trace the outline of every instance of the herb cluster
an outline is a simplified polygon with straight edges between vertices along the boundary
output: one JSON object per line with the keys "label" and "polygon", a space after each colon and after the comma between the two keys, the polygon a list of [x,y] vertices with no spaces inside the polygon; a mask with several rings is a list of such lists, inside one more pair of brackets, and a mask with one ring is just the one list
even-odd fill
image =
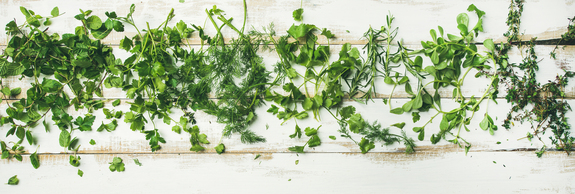
{"label": "herb cluster", "polygon": [[[507,94],[505,98],[507,102],[512,104],[512,108],[508,114],[503,124],[506,129],[510,129],[514,122],[527,123],[531,125],[532,132],[528,132],[526,136],[530,141],[534,137],[540,140],[544,144],[536,154],[540,158],[545,151],[547,146],[541,137],[549,130],[553,133],[549,138],[556,149],[565,151],[569,155],[575,141],[575,137],[571,136],[570,130],[571,126],[567,121],[566,113],[572,109],[565,99],[564,87],[567,85],[569,78],[574,77],[574,72],[565,70],[564,75],[557,75],[555,80],[549,80],[548,83],[541,83],[536,80],[539,60],[535,50],[535,37],[527,42],[522,42],[519,30],[523,8],[523,0],[515,0],[511,2],[507,23],[510,30],[503,35],[507,37],[507,42],[497,46],[497,54],[495,57],[498,63],[502,64],[498,70],[501,80],[507,87]],[[514,44],[521,50],[524,57],[520,63],[510,63],[507,53]],[[562,37],[562,39],[569,40],[573,38],[573,24],[568,25],[568,31]],[[554,50],[551,54],[552,58],[555,58]],[[570,22],[574,20],[570,18]]]}
{"label": "herb cluster", "polygon": [[[54,8],[49,16],[41,16],[23,7],[21,11],[26,18],[24,23],[8,22],[6,32],[11,38],[0,58],[0,92],[7,105],[6,116],[0,117],[0,126],[8,126],[7,136],[15,135],[19,141],[11,142],[0,141],[2,159],[14,158],[21,161],[25,150],[21,143],[36,144],[33,129],[42,123],[48,133],[52,122],[58,127],[60,146],[73,153],[69,161],[72,166],[79,167],[81,158],[75,153],[81,148],[73,134],[88,131],[109,132],[115,131],[122,120],[148,141],[152,152],[160,150],[165,141],[156,122],[162,122],[170,126],[173,133],[189,135],[190,151],[199,152],[206,150],[206,145],[212,143],[196,124],[194,113],[199,110],[214,116],[219,123],[225,124],[220,140],[214,148],[218,155],[226,151],[222,138],[239,133],[242,143],[259,143],[267,140],[249,128],[257,117],[256,109],[266,102],[271,104],[267,112],[276,116],[282,124],[293,121],[296,129],[288,138],[308,138],[303,145],[288,147],[289,152],[304,153],[306,148],[320,146],[322,142],[319,136],[321,125],[300,127],[298,121],[312,117],[319,122],[321,111],[329,113],[338,121],[340,135],[356,143],[363,154],[372,150],[377,142],[385,145],[404,144],[406,154],[415,152],[416,142],[403,130],[407,123],[396,123],[385,127],[376,121],[370,122],[364,119],[354,106],[344,106],[346,98],[368,105],[377,98],[376,84],[380,80],[393,87],[387,99],[382,99],[394,115],[410,114],[414,123],[421,120],[420,112],[434,112],[424,125],[412,128],[421,142],[427,137],[433,145],[444,139],[463,148],[468,152],[471,146],[460,134],[463,129],[467,131],[476,112],[483,117],[479,127],[493,135],[498,128],[486,108],[480,112],[482,102],[496,101],[500,82],[508,86],[506,99],[513,107],[503,125],[508,130],[514,121],[529,122],[533,130],[527,137],[541,137],[549,128],[553,133],[551,140],[554,146],[569,153],[575,140],[570,134],[566,114],[571,109],[564,99],[563,88],[574,74],[568,71],[545,85],[535,81],[538,61],[533,40],[524,45],[519,34],[520,18],[523,8],[522,0],[512,0],[508,20],[509,31],[504,34],[508,39],[507,43],[495,44],[490,38],[480,43],[473,41],[483,29],[482,19],[485,13],[472,4],[466,10],[477,15],[477,24],[471,24],[467,12],[456,16],[457,34],[445,33],[442,27],[430,30],[431,40],[421,42],[422,50],[411,50],[395,39],[400,31],[393,25],[394,17],[390,13],[386,19],[386,25],[379,28],[369,28],[363,36],[367,43],[360,49],[348,43],[342,45],[339,53],[333,53],[329,41],[336,37],[330,30],[303,22],[303,6],[292,13],[295,23],[286,31],[286,35],[278,36],[272,24],[261,31],[245,30],[247,6],[243,1],[244,12],[243,25],[238,29],[218,6],[205,10],[206,17],[217,32],[214,36],[207,35],[202,27],[180,21],[174,26],[168,25],[175,15],[173,9],[161,24],[137,26],[134,16],[135,6],[131,6],[127,16],[119,16],[114,12],[106,12],[104,21],[87,9],[74,16],[79,24],[72,33],[57,34],[46,31],[52,18],[60,16],[58,8]],[[118,47],[131,54],[127,59],[117,59],[110,46],[101,43],[112,31],[123,32],[126,24],[137,31],[136,36],[123,38]],[[471,70],[478,71],[475,77],[486,76],[490,82],[481,97],[465,97],[461,90]],[[116,100],[111,103],[114,108],[125,102],[130,106],[129,112],[104,107],[106,101],[102,100],[104,88],[118,88],[126,92],[127,101]],[[272,72],[267,70],[259,53],[262,48],[269,48],[280,57]],[[1,83],[7,78],[16,76],[32,80],[31,87],[25,91],[20,88],[10,88]],[[392,94],[398,86],[404,88],[410,99],[400,107],[391,107]],[[507,52],[515,45],[525,49],[526,57],[518,64],[509,62]],[[460,106],[450,110],[443,109],[442,102],[447,99],[439,95],[439,89],[453,88],[451,99]],[[123,160],[117,157],[110,164],[110,170],[120,172],[125,170]],[[426,136],[425,132],[434,120],[439,120],[439,132]],[[237,34],[237,38],[225,41],[222,28],[229,28]],[[37,151],[30,155],[32,166],[38,169],[40,162]],[[196,33],[201,41],[201,46],[191,46],[188,41]],[[95,111],[101,111],[106,117],[106,122],[96,123]],[[86,114],[74,117],[67,111],[71,110],[86,110]],[[562,39],[573,39],[573,23]],[[184,113],[178,118],[171,113],[176,109]],[[327,38],[327,45],[318,43],[319,38]],[[477,51],[480,44],[487,48],[486,52]],[[424,67],[424,57],[433,63]],[[9,182],[17,184],[18,180],[15,175]],[[399,134],[391,133],[394,128],[401,130]],[[25,98],[13,99],[24,92]],[[78,175],[83,177],[83,172],[78,169]],[[335,54],[337,61],[329,60]]]}

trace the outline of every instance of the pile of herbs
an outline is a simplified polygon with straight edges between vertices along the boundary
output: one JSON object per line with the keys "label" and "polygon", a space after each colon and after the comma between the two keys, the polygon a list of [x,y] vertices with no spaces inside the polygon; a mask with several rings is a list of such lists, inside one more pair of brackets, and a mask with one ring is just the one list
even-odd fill
{"label": "pile of herbs", "polygon": [[[214,148],[218,155],[226,151],[223,139],[237,133],[242,143],[261,143],[267,140],[251,130],[250,125],[257,119],[256,110],[266,102],[271,104],[267,111],[283,122],[295,122],[294,133],[288,137],[301,139],[304,133],[308,138],[304,145],[288,147],[289,152],[304,153],[306,147],[311,148],[321,145],[320,133],[324,130],[321,125],[300,127],[297,121],[312,118],[321,122],[320,112],[328,112],[338,123],[341,137],[348,138],[358,145],[362,153],[368,153],[378,141],[384,145],[404,144],[406,154],[415,152],[416,142],[403,130],[407,123],[395,123],[385,127],[378,121],[366,121],[353,105],[343,106],[350,99],[362,104],[369,104],[379,97],[376,89],[381,80],[392,88],[391,92],[383,101],[394,115],[410,114],[414,123],[421,119],[420,112],[434,112],[424,125],[412,128],[422,142],[427,136],[433,145],[444,139],[463,148],[467,154],[471,146],[460,134],[462,129],[467,130],[476,113],[483,117],[479,127],[493,135],[498,128],[486,109],[480,111],[481,102],[496,101],[500,82],[508,86],[506,99],[513,107],[503,125],[508,130],[514,121],[529,122],[533,130],[527,136],[540,138],[549,128],[553,133],[551,140],[557,149],[569,152],[575,140],[570,134],[565,114],[571,109],[565,100],[564,87],[575,73],[568,71],[554,81],[542,85],[535,80],[538,60],[534,48],[534,41],[522,42],[519,35],[520,17],[523,9],[522,0],[513,0],[509,10],[507,43],[496,44],[490,39],[478,43],[473,40],[483,30],[482,19],[485,13],[472,4],[466,10],[477,15],[477,23],[471,26],[468,13],[461,13],[456,18],[458,34],[445,33],[442,27],[430,30],[431,40],[421,42],[422,50],[411,50],[395,39],[399,32],[398,28],[393,26],[394,17],[389,13],[385,25],[379,28],[370,28],[363,34],[366,44],[360,49],[348,43],[341,45],[335,61],[329,61],[333,54],[330,42],[335,36],[330,30],[303,22],[303,7],[293,12],[294,23],[282,37],[276,33],[273,24],[261,31],[246,30],[247,6],[243,0],[244,16],[241,28],[236,27],[218,6],[205,10],[206,17],[217,33],[213,36],[207,35],[202,27],[180,21],[174,26],[168,25],[175,16],[173,8],[162,23],[137,26],[133,15],[136,9],[133,4],[126,16],[119,16],[114,12],[107,12],[105,21],[88,10],[73,16],[79,23],[72,33],[56,34],[47,30],[53,18],[60,16],[58,8],[54,8],[49,16],[41,16],[21,6],[26,21],[20,24],[13,20],[5,26],[10,39],[6,48],[0,57],[0,90],[6,102],[6,114],[0,118],[0,125],[9,128],[6,136],[16,135],[17,142],[0,141],[3,159],[21,159],[26,152],[22,144],[36,145],[34,128],[42,123],[46,132],[53,130],[50,126],[53,122],[59,133],[59,145],[70,152],[70,165],[79,168],[81,158],[76,154],[80,146],[74,134],[87,131],[114,132],[122,120],[148,141],[152,152],[159,151],[166,142],[156,121],[170,125],[174,133],[186,133],[190,141],[190,151],[206,151],[206,145],[211,143],[196,123],[194,114],[199,111],[215,116],[219,123],[225,124],[220,140]],[[118,47],[130,54],[125,60],[116,58],[111,47],[100,42],[112,32],[123,32],[126,25],[136,30],[134,37],[123,37]],[[487,77],[490,81],[480,98],[463,96],[464,81],[472,70],[478,72],[474,77]],[[108,101],[103,100],[105,88],[118,88],[124,91],[128,100],[117,99],[111,103],[114,108],[125,102],[131,106],[127,112],[103,107]],[[280,59],[269,72],[259,52],[270,45]],[[450,110],[443,109],[439,89],[453,88],[451,99],[460,106]],[[509,62],[507,53],[513,45],[525,49],[526,58],[519,64]],[[404,88],[410,99],[400,107],[392,107],[393,92],[399,86]],[[31,87],[25,91],[2,84],[6,79],[15,77],[30,81]],[[110,167],[111,171],[123,172],[124,168],[121,158],[115,158]],[[426,136],[425,131],[434,120],[439,120],[439,132]],[[29,157],[34,168],[41,166],[37,150]],[[224,28],[232,29],[236,38],[227,41],[222,33]],[[100,124],[96,123],[95,111],[102,111],[107,119]],[[188,41],[196,33],[201,42],[201,46],[192,46]],[[569,29],[562,39],[573,38],[571,23]],[[424,67],[423,58],[428,57],[432,64]],[[83,115],[76,116],[70,111],[85,111]],[[319,44],[320,37],[327,39],[327,44]],[[487,51],[478,51],[479,44],[483,45]],[[16,99],[23,92],[26,98]],[[392,133],[396,128],[400,130],[399,134]],[[78,174],[83,177],[83,172],[78,168]],[[178,117],[174,111],[183,112]],[[544,145],[538,156],[546,149]],[[17,184],[15,176],[12,183]]]}

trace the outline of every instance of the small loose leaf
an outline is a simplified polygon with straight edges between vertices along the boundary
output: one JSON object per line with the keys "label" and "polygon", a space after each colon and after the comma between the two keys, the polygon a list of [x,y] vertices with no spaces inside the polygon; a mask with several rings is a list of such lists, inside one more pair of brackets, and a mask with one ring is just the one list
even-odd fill
{"label": "small loose leaf", "polygon": [[51,15],[54,17],[56,17],[60,15],[59,12],[59,8],[58,7],[54,7],[51,12]]}
{"label": "small loose leaf", "polygon": [[223,143],[220,143],[218,146],[214,147],[214,148],[218,154],[221,154],[225,152],[225,147]]}
{"label": "small loose leaf", "polygon": [[15,175],[10,178],[9,179],[7,184],[10,185],[18,185],[19,181],[19,178],[18,180],[17,175]]}
{"label": "small loose leaf", "polygon": [[38,169],[40,165],[40,161],[38,156],[37,153],[38,152],[34,152],[34,153],[30,155],[30,158],[32,166],[36,169]]}

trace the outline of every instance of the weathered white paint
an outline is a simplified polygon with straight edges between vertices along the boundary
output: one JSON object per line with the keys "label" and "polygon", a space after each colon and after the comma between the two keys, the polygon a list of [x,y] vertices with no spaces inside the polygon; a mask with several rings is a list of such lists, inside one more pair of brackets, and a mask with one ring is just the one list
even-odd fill
{"label": "weathered white paint", "polygon": [[[291,139],[287,136],[293,133],[295,122],[290,120],[282,126],[277,118],[266,112],[266,106],[257,109],[258,118],[250,127],[257,133],[266,137],[269,142],[250,145],[242,144],[236,135],[222,140],[228,152],[218,156],[212,149],[219,141],[223,125],[216,122],[214,117],[201,112],[195,114],[202,133],[206,133],[211,143],[205,153],[189,152],[189,135],[172,133],[169,127],[157,119],[158,128],[167,142],[159,152],[151,153],[143,134],[131,131],[121,118],[118,129],[113,132],[73,132],[80,140],[81,167],[75,168],[67,162],[71,153],[58,145],[59,130],[54,126],[48,134],[41,125],[32,129],[39,145],[41,167],[33,170],[27,154],[23,162],[0,160],[0,182],[6,182],[12,175],[18,175],[20,182],[19,186],[0,185],[0,193],[21,193],[42,191],[48,193],[76,192],[87,193],[179,193],[183,192],[202,193],[462,193],[575,193],[575,159],[562,152],[548,151],[543,158],[537,158],[533,152],[516,150],[540,148],[543,143],[536,140],[530,142],[523,138],[530,130],[528,124],[518,124],[510,130],[499,129],[493,136],[477,127],[486,110],[500,125],[510,107],[503,99],[498,99],[499,104],[484,102],[470,126],[471,132],[462,131],[461,135],[474,146],[466,157],[464,150],[445,141],[432,146],[428,138],[438,131],[439,117],[426,127],[426,140],[418,143],[417,154],[407,155],[401,153],[403,145],[381,147],[379,142],[369,154],[362,154],[352,141],[339,136],[337,122],[325,111],[321,111],[321,122],[310,118],[297,122],[302,127],[322,127],[319,132],[323,144],[313,149],[307,149],[305,154],[290,153],[286,148],[296,145],[303,145],[308,138]],[[390,11],[396,18],[394,25],[400,28],[398,40],[402,39],[409,48],[420,49],[419,41],[429,40],[429,30],[441,25],[447,33],[457,34],[455,17],[472,3],[487,13],[484,19],[484,31],[476,40],[480,42],[488,38],[503,42],[509,0],[452,0],[448,1],[426,0],[363,0],[353,1],[303,0],[304,22],[331,29],[337,38],[330,41],[334,58],[344,42],[350,42],[361,48],[365,41],[360,38],[369,25],[377,28],[385,23],[385,17]],[[175,9],[176,17],[170,24],[174,24],[181,19],[188,23],[203,25],[206,18],[204,10],[215,5],[226,11],[228,17],[234,17],[235,26],[241,26],[243,15],[241,1],[188,0],[184,3],[155,0],[131,1],[125,0],[110,2],[87,0],[42,1],[26,0],[9,0],[0,2],[0,24],[4,24],[14,18],[21,23],[24,19],[17,7],[24,6],[42,15],[48,15],[53,6],[58,6],[64,15],[54,19],[50,31],[61,33],[71,32],[80,23],[72,17],[81,9],[92,9],[96,15],[105,18],[104,11],[113,11],[125,16],[131,3],[136,3],[135,19],[141,27],[148,21],[153,26],[162,22],[171,8]],[[567,18],[575,16],[575,6],[571,0],[526,1],[522,24],[523,39],[527,40],[534,35],[542,39],[558,38],[566,30]],[[280,36],[294,23],[290,12],[300,7],[300,1],[282,1],[248,0],[248,27],[259,29],[273,21]],[[406,122],[405,130],[410,137],[417,138],[411,128],[422,125],[436,112],[422,113],[420,121],[414,124],[408,114],[394,115],[389,113],[389,106],[383,104],[381,98],[389,95],[391,87],[380,81],[377,100],[368,106],[347,100],[346,105],[354,105],[367,121],[380,121],[384,127],[400,122]],[[570,45],[564,50],[558,50],[557,60],[550,60],[548,54],[554,46],[536,46],[541,60],[538,78],[541,83],[561,73],[563,69],[573,70],[575,47]],[[472,71],[465,81],[464,96],[481,96],[490,82],[485,78],[474,78]],[[124,92],[118,89],[105,89],[104,94],[106,99],[123,99],[122,105],[112,109],[125,111],[129,109]],[[127,171],[120,173],[108,171],[108,164],[116,156],[123,157]],[[115,33],[103,41],[116,46],[121,38],[134,35],[135,29],[126,26],[126,33]],[[407,101],[408,95],[398,86],[391,101],[393,107],[398,107]],[[29,88],[30,79],[7,78],[3,84],[13,87]],[[458,106],[449,97],[452,93],[450,88],[439,91],[448,98],[441,99],[445,111]],[[271,65],[277,61],[276,53],[263,53],[265,63]],[[520,63],[522,51],[515,49],[510,52],[511,61]],[[574,82],[565,89],[569,98],[575,97]],[[0,51],[7,44],[7,36],[0,32]],[[94,130],[104,121],[103,113],[99,110]],[[230,39],[236,34],[226,28],[223,33]],[[210,34],[216,34],[208,21],[205,27]],[[24,144],[28,153],[35,151],[37,147]],[[115,49],[120,58],[125,58],[126,53]],[[138,158],[143,166],[135,166],[133,158]],[[77,175],[77,169],[84,170],[84,178]],[[174,119],[178,119],[182,112],[174,111]],[[93,138],[98,144],[92,146],[87,143]],[[190,43],[199,44],[195,34]],[[473,24],[475,19],[474,13],[468,13]],[[0,127],[0,133],[6,132],[8,127]],[[75,116],[87,113],[70,111]],[[0,106],[0,110],[7,108],[4,101]],[[425,57],[424,66],[432,64]],[[14,136],[2,140],[15,141]],[[259,159],[253,160],[257,153],[262,155]],[[330,134],[336,136],[336,140],[329,139]],[[393,133],[400,133],[399,129],[393,128]],[[105,105],[111,109],[111,100]],[[551,145],[545,136],[544,143]],[[572,111],[568,116],[575,119]],[[355,135],[356,141],[362,137]]]}
{"label": "weathered white paint", "polygon": [[[85,193],[484,193],[574,193],[573,181],[575,177],[575,159],[562,153],[549,153],[543,158],[539,159],[534,157],[532,152],[471,152],[466,156],[461,152],[439,152],[435,151],[410,155],[399,153],[369,153],[364,155],[359,153],[319,153],[315,154],[265,153],[258,159],[254,160],[256,154],[251,153],[233,154],[112,154],[80,155],[82,164],[78,168],[68,165],[68,155],[41,155],[42,164],[40,168],[35,170],[29,165],[27,156],[24,163],[0,161],[2,167],[1,180],[6,180],[17,173],[21,183],[17,186],[0,185],[2,193],[27,193],[40,191],[46,193],[80,192]],[[107,167],[114,157],[121,157],[126,165],[126,172],[110,172]],[[83,177],[77,176],[77,168],[85,172]],[[144,165],[140,166],[135,165],[133,158],[137,159]]]}

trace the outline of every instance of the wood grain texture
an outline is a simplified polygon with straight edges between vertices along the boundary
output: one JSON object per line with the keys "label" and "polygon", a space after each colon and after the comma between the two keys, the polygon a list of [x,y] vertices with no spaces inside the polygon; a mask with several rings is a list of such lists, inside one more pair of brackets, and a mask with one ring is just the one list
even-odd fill
{"label": "wood grain texture", "polygon": [[[370,153],[366,154],[350,153],[285,154],[279,153],[264,154],[258,159],[254,160],[256,154],[112,154],[80,155],[82,164],[78,168],[72,167],[67,163],[68,155],[40,155],[42,163],[40,169],[34,170],[25,156],[24,162],[0,161],[0,165],[5,166],[0,173],[0,180],[5,180],[17,173],[20,180],[19,186],[0,185],[2,191],[8,193],[27,193],[36,191],[40,188],[47,193],[60,193],[74,191],[85,193],[222,193],[459,193],[572,193],[575,189],[571,181],[575,178],[575,158],[561,153],[550,152],[542,159],[534,158],[532,152],[470,152],[467,156],[460,152],[429,152],[410,155],[399,153]],[[114,157],[121,157],[126,165],[126,172],[110,172],[107,167]],[[138,167],[133,161],[136,157],[143,165]],[[77,175],[77,168],[84,172],[83,178]],[[296,166],[295,160],[300,160]]]}
{"label": "wood grain texture", "polygon": [[[320,113],[321,121],[308,118],[297,122],[299,126],[321,127],[319,134],[323,144],[300,154],[291,153],[287,147],[305,144],[307,138],[291,139],[287,136],[294,132],[295,122],[291,120],[282,125],[280,120],[265,111],[272,103],[256,109],[257,119],[249,128],[267,138],[267,142],[258,144],[242,144],[236,134],[221,140],[226,146],[226,153],[219,155],[212,149],[220,140],[224,125],[217,123],[215,117],[199,111],[194,114],[201,132],[207,135],[210,142],[205,152],[190,152],[189,134],[175,134],[168,125],[156,120],[161,134],[167,141],[159,151],[152,153],[143,133],[131,131],[121,117],[117,130],[112,132],[95,132],[101,122],[108,123],[100,109],[93,113],[98,116],[90,132],[75,131],[71,136],[80,138],[80,168],[72,167],[68,161],[71,153],[58,145],[59,129],[50,125],[50,132],[45,132],[43,125],[31,129],[40,148],[24,142],[26,153],[22,162],[14,160],[0,160],[0,193],[67,193],[71,192],[88,193],[575,193],[575,157],[558,151],[547,151],[540,159],[533,152],[544,145],[550,146],[549,131],[542,141],[524,139],[526,133],[532,130],[528,123],[518,123],[509,131],[501,127],[492,135],[477,126],[486,111],[493,117],[497,126],[501,124],[511,106],[501,97],[505,95],[503,86],[497,103],[485,101],[470,124],[470,132],[461,131],[461,136],[473,145],[467,156],[463,149],[443,140],[437,144],[431,144],[428,137],[439,131],[439,117],[426,127],[425,141],[417,141],[416,154],[405,155],[403,145],[381,146],[380,141],[368,154],[363,154],[353,141],[339,136],[337,121],[325,110]],[[370,27],[378,28],[385,23],[386,14],[391,13],[396,17],[393,26],[399,27],[398,40],[402,40],[408,48],[421,49],[420,41],[430,40],[429,30],[442,26],[447,33],[458,34],[455,19],[458,13],[467,12],[473,24],[477,17],[465,10],[472,3],[486,12],[483,23],[484,30],[475,41],[492,39],[497,43],[505,40],[502,34],[507,30],[506,22],[509,0],[353,0],[303,0],[304,22],[332,30],[337,38],[330,40],[333,62],[343,43],[351,43],[360,49],[366,42],[361,35]],[[0,25],[15,19],[20,25],[24,20],[18,6],[24,6],[41,15],[48,15],[54,6],[58,6],[64,15],[54,19],[49,31],[59,33],[71,33],[80,23],[72,17],[82,9],[91,9],[95,15],[105,18],[104,11],[115,11],[120,15],[126,15],[132,2],[136,5],[135,17],[138,26],[159,25],[173,7],[176,15],[170,26],[179,21],[204,26],[206,19],[205,10],[215,5],[226,11],[227,17],[234,17],[234,25],[241,26],[243,15],[242,0],[186,0],[184,4],[176,0],[105,1],[85,0],[0,0]],[[559,38],[566,30],[567,20],[575,15],[575,0],[527,0],[522,18],[521,30],[524,41],[537,36],[539,40]],[[259,30],[273,22],[279,35],[285,35],[288,28],[294,23],[291,12],[300,7],[300,1],[266,0],[248,0],[247,27]],[[388,98],[392,87],[379,80],[377,98],[366,106],[347,99],[344,105],[354,105],[367,121],[378,121],[385,127],[401,122],[406,122],[405,131],[409,137],[417,139],[417,135],[411,128],[423,125],[435,112],[422,113],[420,121],[413,123],[409,114],[398,115],[390,114],[388,105],[383,104],[382,98]],[[538,45],[536,50],[541,60],[538,81],[543,83],[566,70],[575,70],[575,46],[568,46],[557,51],[557,60],[550,59],[548,54],[554,46]],[[129,107],[125,92],[118,89],[110,88],[103,91],[106,108],[127,111]],[[481,96],[489,83],[488,78],[474,78],[471,71],[463,87],[465,97]],[[102,41],[113,46],[117,57],[124,59],[130,55],[117,48],[121,38],[135,36],[135,28],[126,27],[126,32],[112,34]],[[390,102],[393,109],[407,102],[409,96],[402,87],[397,87]],[[11,77],[3,80],[3,85],[13,88],[20,87],[25,91],[33,80]],[[450,99],[452,88],[441,89],[443,110],[450,110],[459,106]],[[121,157],[126,165],[126,172],[110,172],[108,166],[114,157]],[[272,52],[260,52],[268,69],[278,60],[277,54]],[[575,103],[575,82],[572,81],[565,89],[569,104]],[[37,149],[40,156],[40,169],[33,169],[28,156]],[[18,96],[5,100],[0,105],[0,116],[5,114],[6,104],[25,97],[24,92]],[[517,63],[523,59],[521,50],[513,49],[510,53],[510,61]],[[21,183],[17,186],[3,185],[12,175],[17,175]],[[8,38],[0,27],[0,53],[5,48]],[[223,32],[227,41],[238,35],[226,27]],[[195,33],[189,41],[195,49],[200,43]],[[214,35],[215,30],[208,22],[205,26],[207,34]],[[78,116],[86,114],[86,110],[74,111],[70,108],[70,115]],[[110,101],[122,99],[121,105],[113,108]],[[15,136],[0,139],[7,142],[17,141]],[[10,126],[2,126],[0,134],[6,133]],[[174,110],[173,118],[177,119],[182,113]],[[78,168],[85,172],[82,178],[77,175]],[[424,66],[431,65],[431,61],[424,57]],[[137,158],[144,166],[138,166],[133,162]],[[320,38],[318,43],[327,44],[326,38]],[[391,127],[392,133],[401,133],[399,129]],[[569,111],[568,118],[575,118],[575,113]],[[352,135],[356,141],[362,138],[358,135]],[[95,139],[96,145],[89,144],[90,139]]]}
{"label": "wood grain texture", "polygon": [[[386,15],[390,13],[397,17],[393,25],[400,28],[397,40],[402,40],[407,44],[418,44],[422,41],[430,38],[429,29],[437,29],[438,25],[443,27],[447,33],[459,34],[455,19],[458,13],[467,13],[467,8],[471,3],[486,12],[484,20],[484,32],[476,39],[481,42],[485,39],[493,39],[497,42],[505,40],[502,34],[507,31],[506,21],[508,10],[509,2],[504,0],[449,0],[445,1],[429,0],[408,0],[404,1],[386,0],[358,0],[354,1],[338,0],[303,0],[304,14],[304,23],[316,24],[321,28],[328,28],[338,37],[330,43],[339,44],[350,42],[356,44],[364,44],[366,40],[361,40],[361,36],[370,26],[378,28],[386,23]],[[0,24],[4,24],[14,19],[21,22],[25,21],[18,7],[23,5],[41,15],[48,15],[53,7],[58,6],[61,12],[66,14],[54,19],[54,25],[49,29],[59,33],[72,32],[76,26],[82,25],[72,17],[79,13],[79,9],[88,10],[94,10],[93,14],[105,18],[105,11],[116,11],[119,16],[125,16],[128,12],[131,4],[136,4],[136,11],[134,17],[138,26],[145,26],[147,21],[152,26],[156,26],[164,21],[171,8],[174,8],[176,16],[170,24],[174,25],[179,20],[203,26],[206,20],[205,9],[210,9],[215,4],[226,12],[226,16],[235,18],[233,23],[237,26],[241,26],[243,21],[243,7],[241,1],[229,0],[218,1],[210,0],[192,0],[181,3],[175,0],[171,1],[143,0],[139,1],[122,0],[111,2],[104,2],[88,0],[64,0],[56,2],[44,0],[4,0],[0,9]],[[541,40],[557,38],[566,31],[567,19],[575,16],[575,6],[571,0],[546,0],[544,1],[531,1],[525,4],[525,13],[522,19],[522,28],[521,32],[525,34],[523,40],[528,40],[532,37],[537,37]],[[279,35],[286,35],[285,31],[293,24],[292,11],[300,7],[300,1],[266,0],[247,0],[248,14],[246,26],[259,30],[273,22]],[[124,36],[130,37],[135,35],[135,29],[129,26],[124,33],[114,33],[109,37],[105,39],[106,43],[118,44]],[[223,32],[228,39],[234,37],[235,33],[231,29],[225,28]],[[208,33],[214,36],[215,30],[208,21],[206,27]],[[6,45],[6,37],[5,33],[0,33],[0,45]],[[474,24],[477,19],[474,13],[469,13],[471,19],[470,23]],[[196,34],[191,43],[200,44]],[[326,39],[321,39],[320,43],[326,43]]]}

